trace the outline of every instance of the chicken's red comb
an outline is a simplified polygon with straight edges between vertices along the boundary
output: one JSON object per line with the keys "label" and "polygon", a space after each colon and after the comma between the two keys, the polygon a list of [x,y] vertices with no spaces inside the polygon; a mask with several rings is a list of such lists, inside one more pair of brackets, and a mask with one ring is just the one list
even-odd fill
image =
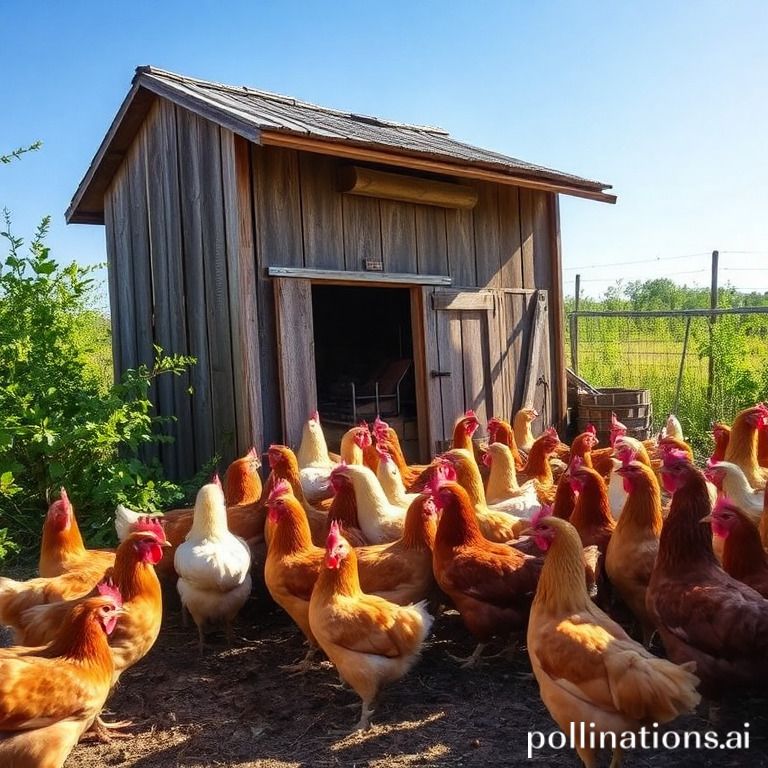
{"label": "chicken's red comb", "polygon": [[341,525],[337,520],[333,520],[330,525],[329,532],[326,542],[326,550],[330,551],[339,544],[342,538]]}
{"label": "chicken's red comb", "polygon": [[122,607],[123,602],[122,600],[122,596],[119,589],[111,579],[100,582],[97,586],[96,589],[99,595],[100,596],[112,598],[118,608]]}
{"label": "chicken's red comb", "polygon": [[378,443],[375,448],[375,449],[379,457],[382,461],[387,461],[391,460],[391,454]]}
{"label": "chicken's red comb", "polygon": [[554,426],[551,426],[545,430],[544,434],[545,434],[549,437],[559,440],[559,436]]}
{"label": "chicken's red comb", "polygon": [[593,435],[597,435],[597,430],[594,424],[590,423],[588,423],[585,428],[585,432],[590,433]]}
{"label": "chicken's red comb", "polygon": [[220,478],[219,477],[218,472],[215,472],[212,477],[211,480],[211,484],[213,484],[219,487],[220,488],[222,487]]}
{"label": "chicken's red comb", "polygon": [[71,507],[71,503],[68,497],[67,491],[64,487],[60,487],[60,500],[64,503],[67,508]]}
{"label": "chicken's red comb", "polygon": [[474,410],[473,409],[469,409],[465,411],[464,418],[471,418],[475,419],[477,418]]}
{"label": "chicken's red comb", "polygon": [[310,420],[315,422],[320,423],[320,417],[319,412],[318,410],[314,410],[310,415]]}
{"label": "chicken's red comb", "polygon": [[285,495],[292,494],[292,488],[289,482],[284,479],[279,479],[274,485],[268,497],[268,504],[272,504],[279,498]]}
{"label": "chicken's red comb", "polygon": [[166,536],[161,517],[145,515],[138,518],[132,527],[132,532],[148,532],[154,534],[156,538],[163,542],[166,540]]}
{"label": "chicken's red comb", "polygon": [[255,458],[259,459],[259,455],[257,450],[255,446],[251,446],[251,447],[248,452],[247,451],[246,457],[251,459]]}
{"label": "chicken's red comb", "polygon": [[547,517],[552,515],[552,506],[547,504],[543,504],[532,516],[530,522],[530,527],[532,528],[536,527],[543,518]]}

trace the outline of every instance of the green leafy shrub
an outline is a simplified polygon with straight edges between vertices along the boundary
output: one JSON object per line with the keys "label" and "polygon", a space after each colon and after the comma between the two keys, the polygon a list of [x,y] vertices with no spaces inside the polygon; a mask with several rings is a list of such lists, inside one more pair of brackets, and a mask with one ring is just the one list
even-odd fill
{"label": "green leafy shrub", "polygon": [[102,543],[112,538],[111,517],[117,501],[155,512],[182,498],[182,489],[165,479],[158,461],[143,461],[143,448],[170,439],[159,434],[159,419],[148,396],[157,376],[180,374],[195,359],[166,355],[157,347],[153,367],[142,366],[126,372],[121,382],[112,385],[108,320],[92,309],[95,267],[63,266],[54,261],[44,241],[49,221],[43,220],[25,256],[22,252],[23,241],[12,234],[7,211],[3,236],[9,244],[9,253],[0,266],[0,561],[11,552],[32,550],[38,546],[42,519],[49,498],[56,496],[60,487],[65,486],[75,506],[83,534],[93,543]]}

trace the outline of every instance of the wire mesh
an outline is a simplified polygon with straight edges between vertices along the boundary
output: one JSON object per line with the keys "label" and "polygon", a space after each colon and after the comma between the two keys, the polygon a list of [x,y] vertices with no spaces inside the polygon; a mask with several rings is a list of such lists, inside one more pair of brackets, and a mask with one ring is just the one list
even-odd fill
{"label": "wire mesh", "polygon": [[[622,387],[650,390],[654,416],[654,428],[657,432],[669,413],[674,411],[682,423],[686,436],[702,456],[709,450],[711,421],[716,420],[730,422],[740,410],[768,397],[768,313],[722,314],[711,324],[709,316],[693,316],[682,313],[662,317],[612,313],[608,316],[595,316],[572,313],[567,324],[567,353],[570,367],[595,387]],[[690,327],[684,355],[684,345],[688,323]]]}

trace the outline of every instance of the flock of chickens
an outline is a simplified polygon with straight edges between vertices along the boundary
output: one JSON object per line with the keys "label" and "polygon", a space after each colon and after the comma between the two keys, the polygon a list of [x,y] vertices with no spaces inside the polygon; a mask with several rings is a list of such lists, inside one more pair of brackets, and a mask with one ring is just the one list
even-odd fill
{"label": "flock of chickens", "polygon": [[[768,407],[761,404],[740,413],[731,426],[714,425],[715,451],[702,473],[673,416],[658,440],[637,442],[614,417],[609,447],[599,448],[593,427],[565,446],[551,427],[534,440],[530,425],[537,412],[523,408],[512,425],[495,417],[488,425],[489,445],[479,446],[472,439],[480,423],[470,410],[457,421],[451,449],[426,466],[407,465],[396,432],[381,420],[349,429],[342,439],[340,457],[329,454],[317,413],[307,421],[299,451],[275,444],[267,452],[271,472],[263,488],[255,449],[231,464],[224,477],[200,488],[194,507],[151,518],[118,506],[115,523],[120,543],[115,551],[85,549],[67,492],[51,504],[43,526],[38,578],[23,582],[0,578],[0,622],[14,629],[16,646],[0,650],[0,764],[17,768],[59,768],[86,730],[104,739],[125,723],[105,724],[99,714],[122,673],[145,657],[158,637],[162,621],[161,579],[176,583],[182,605],[197,625],[201,654],[208,626],[223,624],[231,641],[233,621],[251,593],[252,579],[263,580],[273,599],[294,621],[310,645],[306,658],[289,668],[304,673],[321,650],[363,702],[358,728],[368,728],[373,704],[383,686],[404,676],[416,661],[438,610],[452,605],[478,646],[462,665],[478,663],[486,643],[495,637],[524,640],[543,701],[563,732],[574,722],[594,723],[596,732],[633,732],[645,723],[666,723],[697,706],[702,695],[715,700],[734,687],[765,687],[768,677],[768,525]],[[646,649],[657,632],[668,659],[658,658]],[[577,752],[588,768],[597,764],[595,751],[583,745]]]}

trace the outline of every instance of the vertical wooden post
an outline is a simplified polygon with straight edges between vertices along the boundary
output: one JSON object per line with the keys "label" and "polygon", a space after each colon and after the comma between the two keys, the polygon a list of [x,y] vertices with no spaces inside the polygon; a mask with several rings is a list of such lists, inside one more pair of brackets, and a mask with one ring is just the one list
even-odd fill
{"label": "vertical wooden post", "polygon": [[[719,251],[715,249],[712,253],[711,274],[711,285],[710,308],[715,310],[718,305],[718,271]],[[710,315],[710,322],[709,336],[710,344],[710,350],[708,366],[707,401],[711,404],[714,378],[714,360],[712,352],[714,326],[716,319],[715,315]]]}

